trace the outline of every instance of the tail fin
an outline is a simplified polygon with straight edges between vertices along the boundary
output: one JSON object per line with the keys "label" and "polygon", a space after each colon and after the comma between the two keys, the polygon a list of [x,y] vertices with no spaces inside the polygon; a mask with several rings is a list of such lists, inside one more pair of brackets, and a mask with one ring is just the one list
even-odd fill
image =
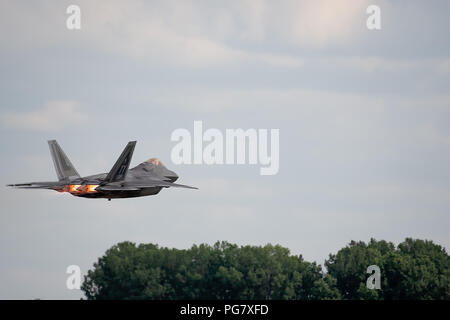
{"label": "tail fin", "polygon": [[58,178],[60,181],[65,180],[69,180],[72,178],[79,178],[80,176],[64,152],[59,145],[56,140],[50,140],[48,142],[51,154]]}
{"label": "tail fin", "polygon": [[137,141],[130,141],[127,145],[118,159],[111,170],[108,174],[104,181],[108,183],[109,182],[121,181],[125,179],[131,160],[134,150]]}

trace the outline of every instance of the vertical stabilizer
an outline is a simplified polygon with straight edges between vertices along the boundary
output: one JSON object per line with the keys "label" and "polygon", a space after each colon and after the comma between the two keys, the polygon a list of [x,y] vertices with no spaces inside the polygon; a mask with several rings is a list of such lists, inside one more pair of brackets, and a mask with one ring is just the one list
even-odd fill
{"label": "vertical stabilizer", "polygon": [[125,148],[122,153],[105,179],[105,182],[111,182],[122,181],[125,179],[131,160],[134,150],[137,141],[130,141]]}
{"label": "vertical stabilizer", "polygon": [[64,152],[59,145],[56,140],[50,140],[48,142],[51,154],[57,175],[57,176],[60,181],[65,180],[69,180],[75,178],[79,178],[80,176]]}

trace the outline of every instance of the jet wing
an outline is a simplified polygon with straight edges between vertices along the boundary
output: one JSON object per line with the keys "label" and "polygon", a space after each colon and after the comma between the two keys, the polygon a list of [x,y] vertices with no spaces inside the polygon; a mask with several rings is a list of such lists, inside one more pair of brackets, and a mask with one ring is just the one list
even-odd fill
{"label": "jet wing", "polygon": [[136,191],[147,188],[158,187],[176,187],[194,189],[198,189],[198,188],[180,184],[173,183],[165,181],[159,180],[147,180],[144,182],[128,182],[122,185],[120,184],[111,184],[101,185],[95,189],[98,191]]}
{"label": "jet wing", "polygon": [[198,189],[198,188],[190,186],[175,183],[159,180],[147,180],[143,183],[131,183],[132,186],[143,188],[150,187],[176,187],[194,189]]}
{"label": "jet wing", "polygon": [[138,191],[142,189],[137,187],[131,186],[130,186],[110,185],[102,185],[104,186],[99,186],[94,190],[99,191]]}

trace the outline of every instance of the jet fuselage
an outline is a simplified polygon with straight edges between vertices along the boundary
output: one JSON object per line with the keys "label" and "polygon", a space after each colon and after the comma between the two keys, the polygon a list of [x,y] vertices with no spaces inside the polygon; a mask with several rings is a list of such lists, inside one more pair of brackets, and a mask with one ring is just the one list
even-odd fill
{"label": "jet fuselage", "polygon": [[34,182],[8,185],[16,188],[39,189],[51,189],[60,192],[67,192],[77,197],[92,198],[105,198],[109,199],[118,198],[128,198],[145,196],[158,194],[163,188],[174,187],[197,189],[197,188],[173,183],[178,179],[178,175],[174,172],[167,169],[159,159],[152,158],[142,163],[131,169],[129,167],[136,142],[135,141],[129,142],[109,173],[104,173],[83,177],[80,176],[71,163],[56,141],[54,140],[48,142],[59,181],[47,182]]}

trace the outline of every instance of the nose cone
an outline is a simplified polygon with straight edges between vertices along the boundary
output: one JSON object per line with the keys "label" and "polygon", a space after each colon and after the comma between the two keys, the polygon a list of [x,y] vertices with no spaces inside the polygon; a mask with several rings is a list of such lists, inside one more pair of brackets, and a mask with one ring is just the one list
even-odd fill
{"label": "nose cone", "polygon": [[170,170],[166,170],[168,171],[166,175],[165,176],[166,178],[170,180],[170,182],[174,182],[179,178],[177,174],[174,172]]}

